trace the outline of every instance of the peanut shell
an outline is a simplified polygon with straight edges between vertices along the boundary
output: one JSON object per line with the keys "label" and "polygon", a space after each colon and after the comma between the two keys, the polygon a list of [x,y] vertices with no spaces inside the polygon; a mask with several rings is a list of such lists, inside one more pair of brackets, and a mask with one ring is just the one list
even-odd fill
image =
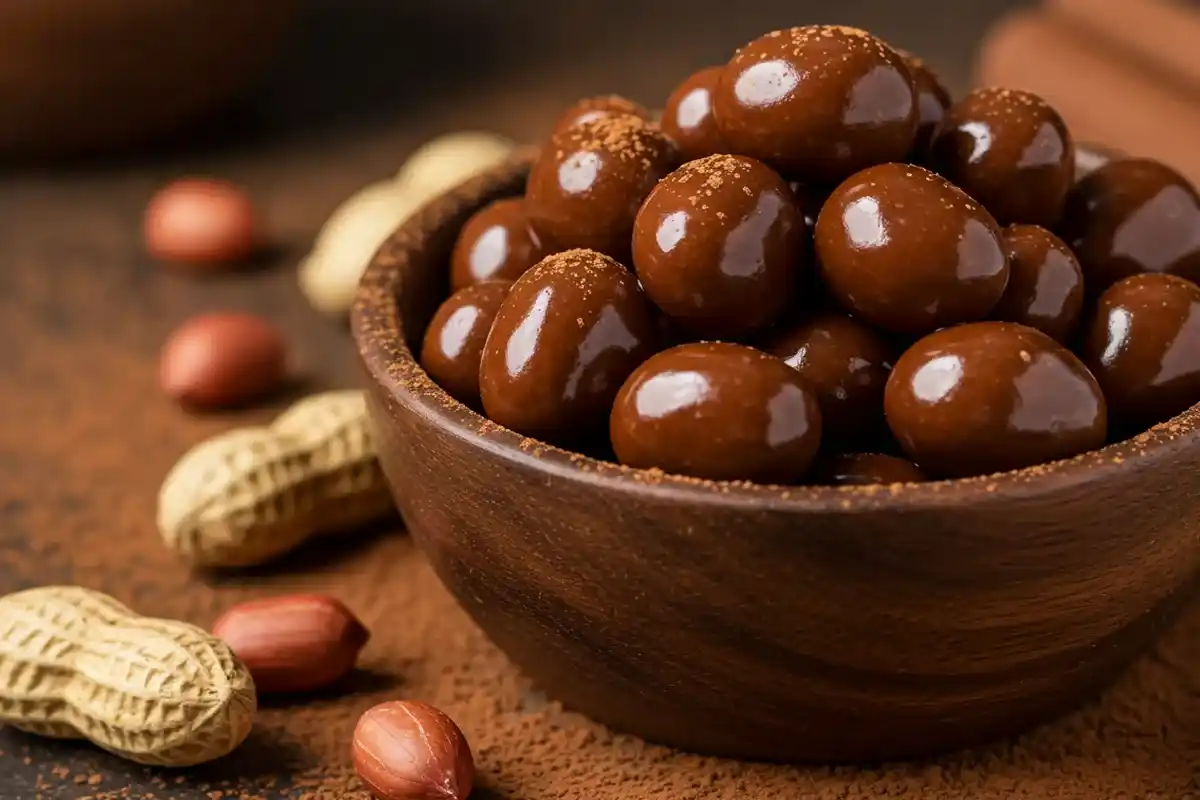
{"label": "peanut shell", "polygon": [[142,617],[106,595],[79,587],[51,586],[17,592],[0,599],[0,723],[37,735],[67,739],[86,739],[116,755],[141,764],[175,767],[191,766],[221,757],[235,749],[248,735],[257,706],[255,687],[248,670],[222,641],[187,623]]}
{"label": "peanut shell", "polygon": [[387,515],[395,507],[377,461],[367,419],[364,394],[356,389],[322,393],[299,401],[267,427],[242,428],[227,432],[200,444],[184,455],[167,476],[159,493],[158,526],[166,545],[197,566],[236,567],[262,563],[289,551],[314,534],[345,531]]}
{"label": "peanut shell", "polygon": [[504,161],[512,152],[515,146],[511,140],[493,133],[478,131],[460,131],[439,136],[427,142],[412,153],[398,172],[395,179],[396,185],[404,191],[419,197],[423,202]]}
{"label": "peanut shell", "polygon": [[319,234],[310,253],[301,264],[298,273],[300,288],[313,307],[325,314],[337,316],[348,312],[361,277],[374,253],[387,238],[421,204],[416,195],[404,192],[390,180],[368,185],[347,199],[328,219]]}

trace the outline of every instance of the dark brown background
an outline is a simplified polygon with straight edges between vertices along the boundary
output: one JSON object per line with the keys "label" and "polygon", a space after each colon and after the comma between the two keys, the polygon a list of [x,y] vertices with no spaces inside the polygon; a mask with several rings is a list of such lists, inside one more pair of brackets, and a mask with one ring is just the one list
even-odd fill
{"label": "dark brown background", "polygon": [[[537,0],[327,0],[312,11],[301,38],[261,96],[191,141],[99,162],[49,168],[10,165],[0,180],[0,592],[98,574],[128,602],[198,587],[183,568],[165,569],[124,542],[142,540],[154,548],[153,497],[164,471],[186,446],[237,421],[263,419],[272,409],[196,419],[174,410],[155,393],[156,353],[165,333],[189,314],[213,308],[251,308],[277,321],[296,342],[296,361],[310,389],[358,382],[347,332],[310,311],[296,290],[293,267],[328,212],[357,187],[392,173],[414,145],[437,133],[463,127],[493,129],[520,139],[536,138],[564,105],[586,93],[619,92],[656,106],[682,76],[701,66],[722,61],[733,47],[771,28],[810,22],[835,22],[865,26],[927,59],[957,91],[967,85],[974,46],[991,20],[1016,3],[999,0],[939,0],[804,2],[797,0],[593,0],[558,4]],[[161,273],[141,254],[138,229],[143,202],[157,185],[175,175],[198,170],[244,181],[260,203],[282,250],[267,268],[232,280],[198,284]],[[137,797],[204,797],[199,784],[164,782],[82,746],[49,744],[0,732],[0,798],[77,798],[129,787]],[[75,783],[95,772],[99,786]],[[122,538],[122,546],[104,546],[109,536]],[[198,605],[197,618],[212,610]]]}

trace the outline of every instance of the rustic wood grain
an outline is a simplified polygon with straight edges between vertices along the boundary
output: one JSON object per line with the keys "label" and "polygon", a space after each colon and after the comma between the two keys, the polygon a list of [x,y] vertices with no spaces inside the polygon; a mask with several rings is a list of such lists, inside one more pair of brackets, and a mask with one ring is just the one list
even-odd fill
{"label": "rustic wood grain", "polygon": [[[207,626],[220,609],[242,597],[301,588],[352,594],[377,618],[387,614],[389,599],[370,594],[370,587],[386,580],[385,563],[412,563],[409,540],[386,533],[367,544],[238,579],[191,575],[158,544],[152,520],[159,481],[176,457],[192,443],[234,424],[268,419],[299,391],[359,384],[349,333],[308,309],[295,285],[293,268],[328,212],[357,187],[392,173],[417,142],[444,130],[465,127],[492,128],[526,140],[540,134],[564,105],[584,93],[616,90],[654,105],[688,71],[721,58],[734,46],[770,28],[815,20],[868,25],[928,59],[957,89],[964,87],[973,44],[1008,1],[929,0],[894,10],[863,0],[829,3],[774,0],[736,8],[719,0],[573,4],[570,13],[551,14],[542,0],[503,14],[485,0],[422,3],[326,1],[310,15],[308,31],[263,98],[183,141],[111,159],[55,167],[7,165],[0,187],[0,593],[51,582],[82,582],[149,612],[171,597],[186,596],[190,620]],[[280,325],[294,342],[298,385],[263,408],[201,417],[185,415],[158,395],[155,384],[157,351],[168,330],[192,313],[220,308],[257,310]],[[197,282],[160,272],[140,251],[141,208],[155,187],[179,173],[214,172],[245,183],[263,209],[280,251],[263,268],[227,279]],[[3,732],[0,740],[0,799],[75,798],[122,790],[134,798],[196,798],[221,779],[281,774],[297,757],[266,735],[256,735],[230,763],[177,778],[125,765],[84,745],[48,743]],[[316,702],[313,718],[330,702],[365,707],[393,688],[386,685],[368,685],[344,698]],[[438,593],[432,572],[418,570],[416,584],[397,591]],[[323,578],[321,558],[337,559],[336,578]],[[268,733],[286,711],[274,708],[265,715]],[[105,548],[116,540],[145,542],[145,548]],[[297,797],[303,790],[279,788],[262,796]],[[447,596],[444,613],[458,613]]]}

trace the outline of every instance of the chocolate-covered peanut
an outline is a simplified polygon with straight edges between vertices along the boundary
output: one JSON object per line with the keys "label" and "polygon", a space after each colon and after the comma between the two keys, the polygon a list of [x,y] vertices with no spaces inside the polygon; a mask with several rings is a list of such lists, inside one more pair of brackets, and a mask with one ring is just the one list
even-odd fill
{"label": "chocolate-covered peanut", "polygon": [[478,408],[480,401],[479,376],[483,348],[496,315],[511,287],[511,280],[489,280],[468,286],[451,295],[437,310],[425,333],[420,356],[421,367],[449,394],[466,405]]}
{"label": "chocolate-covered peanut", "polygon": [[1010,266],[1009,281],[1003,296],[991,315],[994,319],[1021,323],[1040,330],[1061,343],[1065,343],[1079,320],[1085,296],[1082,271],[1075,256],[1062,240],[1041,226],[1025,225],[1011,225],[1003,231],[1003,240]]}
{"label": "chocolate-covered peanut", "polygon": [[791,483],[805,476],[820,446],[820,413],[816,398],[798,373],[776,358],[753,348],[730,343],[699,343],[681,345],[659,353],[638,368],[621,389],[613,408],[610,429],[613,448],[621,463],[639,468],[657,468],[671,473],[718,480],[748,480],[763,483]]}
{"label": "chocolate-covered peanut", "polygon": [[1072,137],[1059,114],[1041,98],[1029,92],[1009,89],[984,88],[973,91],[947,110],[930,146],[930,162],[935,170],[977,200],[1003,225],[1022,223],[1051,227],[1059,221],[1067,194],[1074,181],[1075,155]]}
{"label": "chocolate-covered peanut", "polygon": [[918,335],[949,325],[985,319],[1003,296],[1010,272],[996,221],[979,204],[942,178],[921,167],[901,164],[883,164],[857,173],[837,187],[821,209],[814,236],[819,268],[832,295],[849,311],[884,331]]}
{"label": "chocolate-covered peanut", "polygon": [[825,444],[857,441],[880,432],[883,427],[883,392],[893,361],[891,349],[879,335],[865,325],[843,314],[826,312],[815,314],[792,326],[785,326],[770,339],[763,349],[781,358],[800,373],[817,394],[822,414],[823,437]]}
{"label": "chocolate-covered peanut", "polygon": [[720,135],[712,108],[712,95],[722,71],[722,67],[709,67],[696,72],[679,85],[668,98],[663,111],[662,128],[677,146],[684,161],[691,161],[726,151],[726,146]]}
{"label": "chocolate-covered peanut", "polygon": [[917,97],[919,122],[916,136],[908,160],[912,163],[927,165],[929,150],[935,131],[952,103],[951,95],[939,78],[923,60],[906,52],[898,50],[905,62],[913,79]]}
{"label": "chocolate-covered peanut", "polygon": [[497,313],[483,350],[479,379],[483,406],[489,418],[521,434],[558,444],[577,443],[604,429],[614,396],[631,372],[657,350],[658,322],[634,275],[615,260],[591,250],[572,250],[547,257],[517,279]]}
{"label": "chocolate-covered peanut", "polygon": [[808,265],[804,221],[800,207],[787,183],[764,164],[743,156],[714,155],[686,164],[659,182],[638,212],[632,237],[634,266],[648,296],[682,328],[701,338],[741,339],[769,325],[786,305]]}
{"label": "chocolate-covered peanut", "polygon": [[451,289],[457,290],[481,281],[495,279],[512,281],[551,252],[550,248],[532,228],[522,198],[506,198],[491,203],[472,216],[463,227],[451,255]]}
{"label": "chocolate-covered peanut", "polygon": [[1180,413],[1200,401],[1200,287],[1187,280],[1166,274],[1140,274],[1121,280],[1105,291],[1100,297],[1084,338],[1082,356],[1103,389],[1113,421],[1125,429],[1143,429]]}
{"label": "chocolate-covered peanut", "polygon": [[1078,181],[1068,196],[1065,210],[1058,232],[1075,253],[1083,270],[1089,294],[1094,297],[1122,278],[1145,272],[1174,274],[1192,281],[1200,281],[1200,194],[1186,179],[1170,167],[1149,159],[1116,159],[1103,164]]}
{"label": "chocolate-covered peanut", "polygon": [[720,135],[732,152],[765,161],[791,179],[831,185],[860,170],[879,163],[904,160],[912,149],[920,119],[914,83],[903,58],[883,41],[860,29],[841,26],[812,25],[773,31],[740,48],[725,67],[712,98]]}
{"label": "chocolate-covered peanut", "polygon": [[551,129],[551,137],[570,128],[605,117],[631,115],[649,121],[652,114],[642,105],[625,97],[610,94],[593,96],[583,98],[564,110]]}
{"label": "chocolate-covered peanut", "polygon": [[1104,445],[1107,429],[1106,404],[1097,381],[1076,356],[1039,330],[1009,322],[980,322],[940,330],[919,340],[896,361],[885,391],[885,409],[888,425],[908,456],[927,473],[944,478],[965,477],[1025,467],[1075,455]]}
{"label": "chocolate-covered peanut", "polygon": [[592,249],[622,260],[628,258],[634,219],[641,204],[657,182],[676,166],[678,158],[675,148],[659,128],[636,116],[619,115],[602,117],[570,127],[553,136],[532,167],[527,183],[526,209],[535,231],[559,247]]}
{"label": "chocolate-covered peanut", "polygon": [[924,472],[911,461],[895,456],[877,453],[847,453],[834,456],[824,465],[821,471],[822,482],[837,486],[885,485],[897,483],[916,483],[928,480]]}

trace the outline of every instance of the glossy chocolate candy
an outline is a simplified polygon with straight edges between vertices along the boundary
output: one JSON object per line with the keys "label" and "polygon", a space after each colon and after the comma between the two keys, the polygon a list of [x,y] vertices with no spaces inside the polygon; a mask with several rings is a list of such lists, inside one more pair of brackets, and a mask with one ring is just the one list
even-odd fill
{"label": "glossy chocolate candy", "polygon": [[909,158],[909,162],[926,165],[929,155],[929,148],[937,127],[952,104],[951,95],[939,78],[922,59],[903,51],[897,51],[903,57],[913,79],[917,97],[919,119],[917,132]]}
{"label": "glossy chocolate candy", "polygon": [[1089,293],[1094,297],[1122,278],[1145,272],[1174,274],[1192,281],[1200,281],[1200,195],[1188,181],[1170,167],[1149,159],[1116,159],[1103,164],[1078,181],[1068,197],[1065,211],[1058,232],[1075,253],[1082,267]]}
{"label": "glossy chocolate candy", "polygon": [[949,478],[978,475],[1030,466],[1072,456],[1102,446],[1106,438],[1107,420],[1105,400],[1094,377],[1075,355],[1041,332],[1014,322],[981,322],[943,329],[919,340],[897,360],[885,389],[885,412],[890,429],[909,457],[930,475]]}
{"label": "glossy chocolate candy", "polygon": [[930,146],[930,163],[935,170],[977,200],[1003,225],[1023,223],[1052,227],[1059,221],[1067,194],[1074,182],[1075,160],[1074,143],[1065,123],[1056,111],[1037,95],[1022,90],[983,88],[972,92],[948,109]]}
{"label": "glossy chocolate candy", "polygon": [[556,444],[577,444],[604,430],[615,394],[632,371],[656,351],[659,329],[652,307],[630,271],[609,257],[590,250],[572,250],[548,257],[517,279],[497,314],[481,358],[480,386],[483,405],[489,418],[519,433]]}
{"label": "glossy chocolate candy", "polygon": [[991,315],[994,319],[1021,323],[1040,330],[1061,343],[1065,343],[1079,321],[1085,295],[1082,271],[1075,256],[1062,240],[1041,226],[1013,225],[1003,230],[1003,240],[1010,266],[1010,278],[1004,295]]}
{"label": "glossy chocolate candy", "polygon": [[844,314],[826,312],[813,315],[792,326],[786,326],[772,336],[763,348],[797,370],[817,394],[822,414],[823,438],[825,445],[857,441],[879,433],[883,426],[883,393],[893,362],[891,348],[879,335],[861,323]]}
{"label": "glossy chocolate candy", "polygon": [[514,280],[551,252],[550,248],[532,228],[522,198],[506,198],[491,203],[472,216],[463,227],[451,256],[451,290],[457,290],[478,282],[491,279]]}
{"label": "glossy chocolate candy", "polygon": [[790,300],[802,274],[808,271],[803,214],[788,184],[763,163],[743,156],[716,155],[688,163],[659,182],[638,212],[632,237],[634,267],[649,297],[683,329],[699,337],[718,339],[742,339],[770,324]]}
{"label": "glossy chocolate candy", "polygon": [[897,483],[916,483],[928,480],[928,476],[911,461],[895,456],[877,453],[844,453],[831,458],[821,467],[821,482],[839,486],[885,485]]}
{"label": "glossy chocolate candy", "polygon": [[1010,272],[997,223],[979,204],[944,179],[921,167],[901,164],[883,164],[857,173],[835,189],[820,211],[816,227],[815,241],[819,270],[830,291],[842,306],[875,327],[897,333],[920,335],[948,325],[985,319],[1003,296]]}
{"label": "glossy chocolate candy", "polygon": [[1077,142],[1075,149],[1075,180],[1079,181],[1099,168],[1112,161],[1126,158],[1126,155],[1112,148],[1106,147],[1089,142]]}
{"label": "glossy chocolate candy", "polygon": [[1119,281],[1102,294],[1084,337],[1082,355],[1103,389],[1113,420],[1124,428],[1140,430],[1174,416],[1200,401],[1200,289],[1190,281],[1166,274],[1140,274]]}
{"label": "glossy chocolate candy", "polygon": [[480,403],[479,378],[483,348],[494,319],[512,284],[509,280],[492,280],[474,284],[457,291],[440,306],[426,330],[420,354],[420,364],[446,392],[464,404],[478,409]]}
{"label": "glossy chocolate candy", "polygon": [[555,134],[532,166],[527,185],[526,210],[536,232],[559,247],[593,249],[621,260],[628,259],[634,219],[642,203],[658,181],[678,165],[678,155],[673,145],[659,128],[636,116],[620,115],[603,117],[576,125]]}
{"label": "glossy chocolate candy", "polygon": [[611,443],[621,464],[716,480],[748,480],[763,483],[790,483],[800,479],[808,472],[820,444],[820,411],[814,394],[797,372],[778,359],[753,348],[729,343],[684,344],[661,352],[641,365],[622,387],[613,408],[610,425]]}
{"label": "glossy chocolate candy", "polygon": [[583,98],[564,110],[551,129],[551,136],[586,122],[594,121],[603,117],[629,115],[636,116],[649,121],[652,115],[643,105],[622,96],[609,94]]}
{"label": "glossy chocolate candy", "polygon": [[774,31],[740,48],[723,70],[712,100],[720,133],[731,152],[751,156],[768,163],[790,179],[831,185],[864,168],[884,162],[905,160],[912,148],[920,120],[914,81],[902,57],[881,40],[860,29],[838,26],[816,25]]}
{"label": "glossy chocolate candy", "polygon": [[668,98],[663,111],[662,124],[663,131],[675,142],[683,159],[689,161],[724,152],[728,149],[720,135],[712,109],[712,95],[722,71],[722,67],[709,67],[696,72],[679,85]]}

